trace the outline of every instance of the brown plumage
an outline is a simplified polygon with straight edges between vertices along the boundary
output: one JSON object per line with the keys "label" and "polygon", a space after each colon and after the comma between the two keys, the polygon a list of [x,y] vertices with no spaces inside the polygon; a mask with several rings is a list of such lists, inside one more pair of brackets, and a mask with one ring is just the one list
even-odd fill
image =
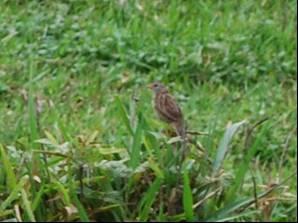
{"label": "brown plumage", "polygon": [[186,134],[185,127],[185,123],[184,121],[182,112],[180,108],[173,97],[170,95],[166,87],[162,84],[158,82],[155,82],[149,85],[149,86],[153,91],[155,93],[154,104],[155,109],[160,119],[168,123],[174,127],[178,136],[180,136],[184,141]]}

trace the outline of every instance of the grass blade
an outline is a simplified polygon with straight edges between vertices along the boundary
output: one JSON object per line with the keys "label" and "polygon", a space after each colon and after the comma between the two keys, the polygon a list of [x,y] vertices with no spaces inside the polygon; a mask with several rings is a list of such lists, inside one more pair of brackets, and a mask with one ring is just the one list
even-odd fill
{"label": "grass blade", "polygon": [[231,214],[240,208],[246,205],[253,200],[250,198],[244,198],[239,200],[238,200],[232,203],[228,204],[223,208],[214,213],[212,218],[207,220],[208,222],[211,221],[211,222],[216,221],[220,221],[222,219],[229,217],[230,215]]}
{"label": "grass blade", "polygon": [[143,124],[143,118],[142,115],[138,123],[133,139],[133,143],[130,156],[131,156],[130,162],[130,167],[135,168],[139,165],[140,161],[140,149],[142,140]]}
{"label": "grass blade", "polygon": [[230,222],[237,219],[237,218],[246,217],[250,215],[255,215],[260,212],[257,210],[252,210],[254,211],[243,212],[245,213],[238,214],[228,217],[217,220],[214,222]]}
{"label": "grass blade", "polygon": [[[14,211],[12,210],[4,210],[6,211],[1,211],[0,214],[0,219],[2,219],[8,215],[13,215],[14,213]],[[17,219],[15,218],[11,218],[13,219],[5,219],[0,221],[1,222],[17,222]]]}
{"label": "grass blade", "polygon": [[150,209],[154,201],[162,183],[162,179],[157,177],[148,190],[145,194],[143,198],[140,203],[140,206],[139,206],[141,210],[140,211],[139,220],[142,221],[147,221],[149,215]]}
{"label": "grass blade", "polygon": [[6,174],[6,184],[9,189],[9,190],[13,190],[15,188],[16,184],[16,177],[14,173],[12,165],[2,145],[0,143],[0,150],[1,158],[4,168],[4,170]]}
{"label": "grass blade", "polygon": [[246,123],[245,119],[244,121],[243,121],[233,124],[229,127],[227,129],[219,145],[217,152],[216,158],[213,165],[213,174],[216,174],[222,165],[223,162],[226,154],[229,148],[229,145],[232,139],[232,138],[236,132],[242,125]]}
{"label": "grass blade", "polygon": [[[212,222],[216,221],[220,221],[224,219],[224,218],[228,218],[230,214],[232,214],[235,212],[241,210],[239,209],[245,210],[243,209],[247,208],[252,205],[255,201],[255,197],[251,197],[253,198],[247,198],[239,199],[236,201],[234,201],[229,204],[225,205],[225,207],[219,210],[214,213],[213,214],[211,219],[207,219],[207,221],[212,221]],[[295,172],[283,180],[278,184],[275,185],[271,187],[265,191],[258,194],[257,197],[259,199],[263,198],[267,196],[273,192],[275,190],[284,184],[290,179],[294,176],[297,175],[297,171]]]}
{"label": "grass blade", "polygon": [[25,212],[26,212],[28,216],[30,221],[32,222],[36,222],[35,215],[34,217],[33,211],[31,206],[31,202],[29,201],[28,196],[25,190],[26,189],[22,189],[21,191],[23,204],[24,206]]}
{"label": "grass blade", "polygon": [[[34,99],[33,88],[32,84],[30,84],[29,88],[28,101],[29,119],[29,123],[28,123],[31,141],[31,149],[35,149],[36,145],[32,142],[34,142],[34,140],[38,139],[38,119],[37,115],[36,104]],[[30,77],[30,81],[32,80],[34,71],[34,64],[31,58],[29,72]]]}
{"label": "grass blade", "polygon": [[60,182],[56,181],[54,181],[54,183],[57,189],[61,194],[62,195],[62,199],[64,203],[66,206],[70,206],[71,205],[71,201],[70,197],[68,193],[68,189],[65,188]]}
{"label": "grass blade", "polygon": [[237,198],[236,194],[241,186],[245,176],[249,168],[248,169],[251,160],[260,144],[260,142],[267,129],[263,127],[255,142],[254,143],[251,148],[249,148],[245,156],[244,157],[244,162],[241,163],[239,168],[237,170],[235,180],[233,185],[229,191],[228,193],[228,197],[232,200],[235,200],[236,196]]}
{"label": "grass blade", "polygon": [[127,129],[132,136],[134,135],[132,128],[130,124],[130,122],[125,108],[119,97],[117,96],[115,100],[119,110],[119,115],[123,122],[127,128]]}
{"label": "grass blade", "polygon": [[42,201],[42,194],[43,196],[45,186],[43,184],[40,189],[36,194],[32,204],[32,210],[35,211]]}
{"label": "grass blade", "polygon": [[189,221],[191,221],[194,219],[193,204],[193,200],[192,193],[190,185],[190,181],[188,175],[188,171],[184,171],[183,176],[184,187],[183,188],[183,205],[186,219]]}
{"label": "grass blade", "polygon": [[71,197],[78,211],[80,218],[81,221],[84,222],[90,222],[89,217],[88,219],[88,215],[85,209],[80,201],[77,196],[74,190],[71,194]]}
{"label": "grass blade", "polygon": [[29,179],[27,175],[26,175],[22,177],[19,182],[14,188],[7,198],[1,203],[0,208],[0,212],[4,211],[6,208],[10,206],[13,201],[19,198],[19,193],[24,186],[25,184],[28,180]]}

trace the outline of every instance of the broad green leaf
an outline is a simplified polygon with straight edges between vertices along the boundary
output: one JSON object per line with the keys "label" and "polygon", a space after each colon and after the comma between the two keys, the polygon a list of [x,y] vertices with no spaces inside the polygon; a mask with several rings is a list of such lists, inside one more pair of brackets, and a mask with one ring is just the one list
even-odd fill
{"label": "broad green leaf", "polygon": [[87,142],[86,143],[87,145],[90,144],[95,141],[95,140],[99,133],[100,132],[96,130],[96,131],[93,132],[88,138]]}
{"label": "broad green leaf", "polygon": [[9,90],[9,86],[5,84],[2,82],[0,82],[0,93],[4,92]]}
{"label": "broad green leaf", "polygon": [[178,142],[182,142],[181,138],[179,135],[178,137],[174,137],[170,138],[167,142],[167,144],[173,144]]}
{"label": "broad green leaf", "polygon": [[126,152],[126,149],[122,148],[116,148],[112,147],[110,148],[100,148],[98,149],[99,153],[104,154],[102,155],[107,155],[111,154],[120,153]]}
{"label": "broad green leaf", "polygon": [[55,137],[49,132],[48,131],[44,131],[45,134],[50,141],[53,145],[58,145],[59,144]]}
{"label": "broad green leaf", "polygon": [[35,143],[39,143],[45,145],[54,146],[57,144],[52,144],[54,143],[50,140],[46,138],[42,138],[40,139],[34,140]]}

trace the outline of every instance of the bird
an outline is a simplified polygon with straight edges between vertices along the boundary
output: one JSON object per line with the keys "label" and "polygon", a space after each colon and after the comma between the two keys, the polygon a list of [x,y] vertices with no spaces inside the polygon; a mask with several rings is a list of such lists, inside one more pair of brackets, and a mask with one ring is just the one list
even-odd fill
{"label": "bird", "polygon": [[154,92],[155,96],[153,101],[154,107],[156,111],[157,114],[161,120],[169,124],[175,129],[177,136],[181,137],[182,141],[185,141],[186,137],[186,128],[184,119],[183,114],[181,109],[174,98],[169,92],[165,85],[164,85],[160,82],[156,81],[152,83],[147,86]]}

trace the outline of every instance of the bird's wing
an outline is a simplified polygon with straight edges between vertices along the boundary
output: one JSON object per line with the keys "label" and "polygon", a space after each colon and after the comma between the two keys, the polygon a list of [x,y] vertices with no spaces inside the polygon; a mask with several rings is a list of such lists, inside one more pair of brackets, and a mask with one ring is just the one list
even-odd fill
{"label": "bird's wing", "polygon": [[168,94],[166,93],[159,95],[159,97],[158,102],[156,108],[157,106],[157,108],[161,114],[162,117],[170,122],[176,122],[182,119],[182,114],[181,110],[174,99]]}

